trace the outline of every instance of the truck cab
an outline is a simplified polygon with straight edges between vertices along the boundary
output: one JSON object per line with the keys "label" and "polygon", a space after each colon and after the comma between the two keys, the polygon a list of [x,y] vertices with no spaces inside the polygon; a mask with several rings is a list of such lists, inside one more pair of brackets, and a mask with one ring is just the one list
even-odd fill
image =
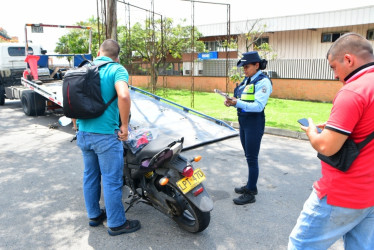
{"label": "truck cab", "polygon": [[[5,97],[5,88],[14,85],[21,85],[21,79],[23,72],[27,66],[25,60],[26,56],[25,49],[25,44],[21,43],[0,43],[0,105],[4,105]],[[46,52],[40,45],[30,44],[28,47],[28,54],[45,54]]]}

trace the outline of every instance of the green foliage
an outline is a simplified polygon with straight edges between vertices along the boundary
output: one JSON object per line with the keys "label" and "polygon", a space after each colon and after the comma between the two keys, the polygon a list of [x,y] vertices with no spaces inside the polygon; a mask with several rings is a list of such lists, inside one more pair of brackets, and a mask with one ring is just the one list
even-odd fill
{"label": "green foliage", "polygon": [[[133,61],[133,56],[140,59],[144,62],[150,64],[151,82],[152,90],[156,89],[156,85],[159,71],[164,70],[170,66],[165,62],[167,56],[170,55],[174,58],[181,58],[182,54],[189,51],[193,42],[195,52],[204,52],[204,43],[198,40],[201,35],[196,28],[193,29],[194,33],[194,41],[191,41],[192,26],[174,25],[173,20],[169,18],[163,20],[159,19],[153,22],[149,19],[145,20],[144,24],[136,23],[130,29],[125,26],[117,26],[118,36],[118,41],[121,48],[120,57],[121,64],[130,65]],[[79,54],[88,52],[88,44],[89,34],[88,30],[83,30],[73,29],[66,35],[60,37],[56,47],[55,52],[62,54]],[[92,54],[96,55],[99,48],[99,35],[97,25],[97,19],[93,17],[85,22],[80,22],[76,25],[89,26],[92,28]],[[105,39],[103,36],[101,42]],[[101,32],[105,33],[101,28]]]}
{"label": "green foliage", "polygon": [[272,47],[267,43],[259,43],[264,36],[264,34],[266,31],[267,25],[261,23],[261,19],[258,19],[254,21],[247,21],[247,30],[244,31],[242,36],[245,40],[246,53],[247,52],[251,50],[255,50],[258,51],[261,57],[267,59],[275,59],[277,56],[273,51]]}
{"label": "green foliage", "polygon": [[258,51],[261,58],[271,59],[275,59],[277,56],[277,54],[275,54],[272,47],[267,43],[262,43],[258,46],[254,45],[254,49]]}
{"label": "green foliage", "polygon": [[[59,38],[59,40],[56,45],[55,52],[62,54],[79,54],[88,53],[89,49],[89,30],[85,29],[70,29],[69,33]],[[97,19],[91,17],[88,21],[84,22],[83,21],[76,23],[76,25],[83,26],[87,26],[91,27],[92,33],[92,54],[95,55],[97,54],[99,47],[99,36],[97,28]],[[101,40],[103,41],[103,37]]]}
{"label": "green foliage", "polygon": [[232,38],[228,41],[226,38],[222,43],[222,47],[226,47],[226,45],[228,49],[236,49],[238,48],[237,41],[234,39]]}
{"label": "green foliage", "polygon": [[243,81],[244,77],[242,73],[241,69],[235,66],[231,68],[229,74],[230,81],[234,83],[239,83]]}
{"label": "green foliage", "polygon": [[[130,59],[133,52],[134,52],[134,59],[139,58],[146,63],[150,63],[151,83],[152,93],[156,86],[159,70],[165,70],[169,66],[165,62],[166,56],[170,55],[174,58],[181,58],[183,53],[188,52],[191,47],[191,34],[192,30],[191,26],[184,26],[180,24],[175,26],[171,18],[154,20],[153,24],[150,19],[146,19],[144,24],[136,23],[132,26],[130,31],[127,27],[118,27],[118,33],[119,41],[121,48],[125,48],[125,52],[121,56],[121,63],[130,64]],[[195,52],[200,52],[204,51],[204,43],[198,40],[201,35],[196,28],[194,31],[194,47]]]}

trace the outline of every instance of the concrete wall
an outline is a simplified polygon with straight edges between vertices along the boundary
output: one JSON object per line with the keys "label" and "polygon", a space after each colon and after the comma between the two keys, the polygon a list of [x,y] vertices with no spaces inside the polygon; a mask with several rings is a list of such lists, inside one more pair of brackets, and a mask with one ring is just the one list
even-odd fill
{"label": "concrete wall", "polygon": [[271,97],[284,99],[303,100],[313,101],[328,102],[332,102],[337,92],[343,85],[341,82],[333,80],[315,80],[293,79],[272,79],[273,83],[273,92]]}
{"label": "concrete wall", "polygon": [[[331,102],[339,89],[342,87],[342,83],[334,80],[321,80],[277,79],[272,79],[273,83],[273,92],[271,97],[285,99]],[[214,92],[212,91],[217,88],[221,90],[225,91],[226,87],[226,77],[194,77],[194,91]],[[191,77],[183,76],[169,76],[165,77],[159,76],[157,86],[160,87],[165,86],[169,88],[178,89],[191,89],[192,80]],[[147,87],[150,80],[150,76],[130,76],[129,84],[138,87]],[[229,92],[232,93],[236,84],[229,82]]]}

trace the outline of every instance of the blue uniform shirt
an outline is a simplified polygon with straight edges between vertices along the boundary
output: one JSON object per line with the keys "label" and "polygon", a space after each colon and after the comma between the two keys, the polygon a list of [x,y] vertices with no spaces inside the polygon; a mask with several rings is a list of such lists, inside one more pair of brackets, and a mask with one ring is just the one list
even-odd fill
{"label": "blue uniform shirt", "polygon": [[[102,115],[96,118],[90,119],[77,119],[78,126],[80,131],[103,134],[114,134],[115,130],[119,128],[119,118],[118,99],[115,99],[109,106]],[[123,81],[127,83],[129,78],[127,70],[121,65],[116,63],[116,64],[111,63],[104,66],[100,67],[99,71],[101,82],[101,90],[103,99],[105,103],[109,102],[113,97],[113,96],[117,95],[115,85],[118,81]],[[108,57],[102,56],[98,57],[94,60],[94,64],[98,64],[102,62],[108,61],[112,61],[112,59]]]}
{"label": "blue uniform shirt", "polygon": [[[272,86],[271,81],[267,78],[263,78],[263,79],[256,83],[255,86],[255,98],[254,102],[246,102],[239,99],[237,99],[237,102],[235,106],[237,108],[241,108],[243,113],[244,112],[262,112],[264,109],[266,105],[270,95],[272,92]],[[253,80],[257,77],[262,73],[260,69],[258,72],[249,79],[250,78],[245,78],[244,81]],[[238,88],[240,89],[245,88],[245,84],[244,84]]]}

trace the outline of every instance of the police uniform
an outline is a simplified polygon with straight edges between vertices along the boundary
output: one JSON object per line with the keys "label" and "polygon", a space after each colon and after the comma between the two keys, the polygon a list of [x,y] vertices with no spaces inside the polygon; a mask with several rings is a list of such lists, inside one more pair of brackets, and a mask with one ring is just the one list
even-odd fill
{"label": "police uniform", "polygon": [[[234,97],[238,99],[236,105],[240,130],[240,139],[245,155],[249,171],[247,184],[244,186],[239,188],[235,188],[236,193],[243,194],[238,198],[234,199],[234,203],[240,205],[255,202],[255,196],[257,193],[257,182],[259,174],[258,158],[260,147],[262,137],[264,133],[265,123],[265,117],[264,110],[270,95],[272,92],[272,81],[259,69],[253,76],[245,78],[234,90]],[[238,66],[243,66],[251,63],[262,62],[256,51],[243,54],[243,58],[238,62]]]}

